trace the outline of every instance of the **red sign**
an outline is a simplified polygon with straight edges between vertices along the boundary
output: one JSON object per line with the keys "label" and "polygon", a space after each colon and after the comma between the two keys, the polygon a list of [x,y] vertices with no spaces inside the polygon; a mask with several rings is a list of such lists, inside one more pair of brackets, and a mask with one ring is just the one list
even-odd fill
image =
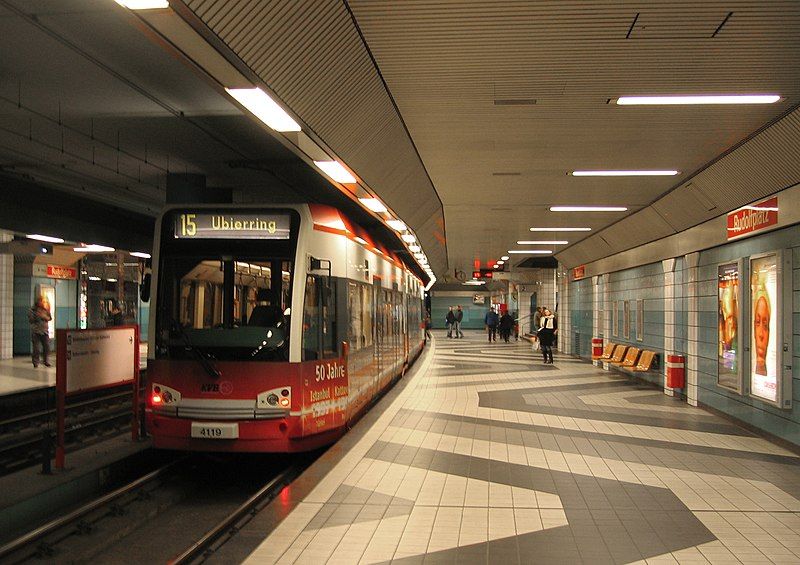
{"label": "red sign", "polygon": [[728,240],[765,229],[778,223],[778,198],[774,197],[767,200],[754,204],[746,206],[728,214],[727,221],[727,238]]}
{"label": "red sign", "polygon": [[573,270],[573,279],[576,280],[581,279],[585,277],[585,265],[580,265],[582,266],[575,267]]}
{"label": "red sign", "polygon": [[74,268],[64,266],[54,265],[47,264],[47,278],[73,280],[77,278],[77,270]]}

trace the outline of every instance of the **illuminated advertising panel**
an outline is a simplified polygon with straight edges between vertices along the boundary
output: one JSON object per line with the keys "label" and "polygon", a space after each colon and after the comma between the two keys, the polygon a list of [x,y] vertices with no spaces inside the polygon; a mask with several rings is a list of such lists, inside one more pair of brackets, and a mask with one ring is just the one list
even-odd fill
{"label": "illuminated advertising panel", "polygon": [[276,239],[285,240],[290,238],[290,218],[289,214],[249,213],[226,213],[199,212],[195,213],[177,213],[174,217],[174,238],[179,239]]}
{"label": "illuminated advertising panel", "polygon": [[738,262],[718,265],[718,385],[738,390],[740,389],[740,341],[739,337],[740,285],[740,270]]}
{"label": "illuminated advertising panel", "polygon": [[780,316],[779,304],[778,265],[778,257],[775,252],[750,259],[751,294],[750,309],[751,344],[750,391],[752,395],[774,402],[778,402],[779,339],[777,322]]}

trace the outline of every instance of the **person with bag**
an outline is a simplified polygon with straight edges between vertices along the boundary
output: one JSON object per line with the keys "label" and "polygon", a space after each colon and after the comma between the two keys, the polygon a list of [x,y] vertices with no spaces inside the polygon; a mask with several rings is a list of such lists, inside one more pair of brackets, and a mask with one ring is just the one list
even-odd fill
{"label": "person with bag", "polygon": [[488,334],[488,342],[496,342],[497,333],[497,329],[499,318],[497,314],[491,307],[485,316],[485,326],[487,330]]}
{"label": "person with bag", "polygon": [[540,320],[540,328],[538,334],[539,341],[544,359],[544,363],[548,364],[553,364],[553,357],[552,348],[558,328],[557,320],[550,310],[545,308],[542,316]]}
{"label": "person with bag", "polygon": [[453,337],[452,333],[456,318],[451,305],[446,316],[447,338],[452,338]]}
{"label": "person with bag", "polygon": [[52,319],[49,309],[45,303],[44,298],[40,296],[29,311],[28,316],[31,331],[32,349],[32,363],[34,367],[38,367],[40,357],[42,363],[47,367],[51,366],[48,359],[49,349],[49,324]]}

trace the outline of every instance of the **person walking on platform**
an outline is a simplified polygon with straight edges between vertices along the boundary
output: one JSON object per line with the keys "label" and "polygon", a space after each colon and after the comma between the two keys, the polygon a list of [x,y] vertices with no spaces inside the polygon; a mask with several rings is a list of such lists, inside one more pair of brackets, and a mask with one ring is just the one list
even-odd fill
{"label": "person walking on platform", "polygon": [[553,357],[552,348],[558,328],[557,320],[549,309],[545,308],[543,314],[540,320],[540,328],[538,334],[540,344],[545,363],[553,364]]}
{"label": "person walking on platform", "polygon": [[514,326],[514,320],[507,310],[505,311],[499,320],[499,330],[501,338],[507,343],[509,343],[512,330]]}
{"label": "person walking on platform", "polygon": [[488,342],[496,342],[496,338],[498,322],[499,320],[498,315],[491,307],[485,316],[485,324],[488,334]]}
{"label": "person walking on platform", "polygon": [[452,338],[454,336],[452,334],[456,319],[453,311],[453,307],[451,305],[448,312],[446,316],[447,336],[448,338]]}
{"label": "person walking on platform", "polygon": [[461,325],[463,318],[463,311],[461,305],[458,305],[455,314],[455,338],[462,338],[465,336],[461,330]]}
{"label": "person walking on platform", "polygon": [[432,338],[431,331],[432,323],[430,311],[427,311],[424,322],[425,334],[425,343]]}
{"label": "person walking on platform", "polygon": [[45,306],[43,298],[39,297],[33,307],[29,310],[28,317],[31,329],[32,351],[32,362],[34,367],[38,367],[40,357],[43,364],[47,367],[51,366],[48,360],[49,348],[49,323],[52,319],[50,312]]}

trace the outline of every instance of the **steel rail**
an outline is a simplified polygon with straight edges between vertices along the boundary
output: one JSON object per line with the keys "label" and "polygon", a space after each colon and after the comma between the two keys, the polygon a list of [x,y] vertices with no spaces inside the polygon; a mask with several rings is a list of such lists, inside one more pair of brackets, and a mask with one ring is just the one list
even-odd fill
{"label": "steel rail", "polygon": [[188,457],[183,457],[175,461],[171,462],[156,470],[149,473],[130,483],[96,499],[77,509],[63,516],[49,522],[0,547],[0,559],[16,552],[38,540],[53,533],[88,514],[164,475],[180,462],[184,461]]}
{"label": "steel rail", "polygon": [[234,529],[234,525],[248,514],[254,515],[260,511],[257,507],[259,503],[265,499],[272,500],[282,488],[288,484],[306,466],[296,463],[291,466],[272,479],[264,486],[213,528],[180,555],[169,561],[169,565],[184,565],[190,563],[207,551],[211,544],[227,532]]}

